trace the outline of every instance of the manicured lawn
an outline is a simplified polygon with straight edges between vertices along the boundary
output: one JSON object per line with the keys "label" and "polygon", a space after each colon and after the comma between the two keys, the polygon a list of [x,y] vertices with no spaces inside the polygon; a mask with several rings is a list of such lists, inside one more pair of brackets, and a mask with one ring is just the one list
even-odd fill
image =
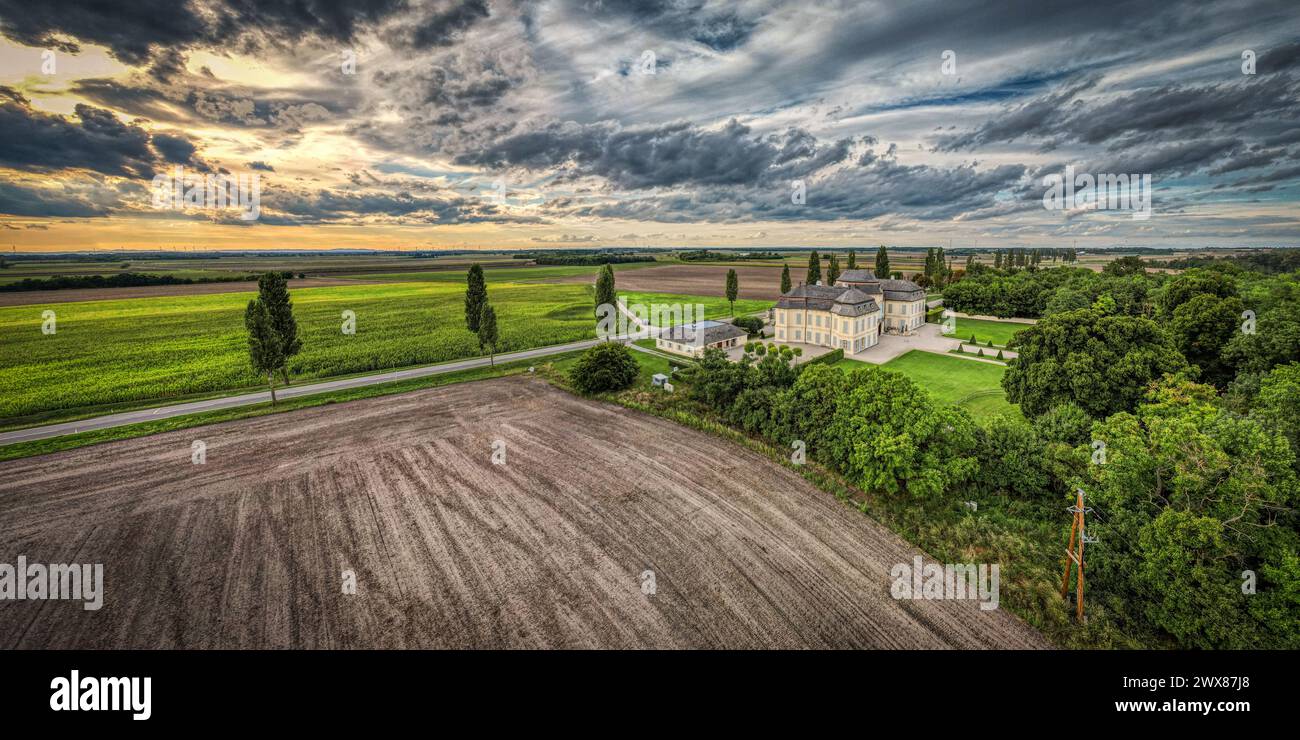
{"label": "manicured lawn", "polygon": [[1028,324],[963,318],[956,318],[956,331],[951,337],[967,342],[973,333],[978,343],[985,345],[991,339],[996,346],[1005,347],[1015,333],[1030,327]]}
{"label": "manicured lawn", "polygon": [[[96,411],[100,412],[265,386],[249,367],[243,312],[253,292],[0,307],[0,388],[0,420],[21,417],[29,424]],[[441,362],[480,355],[476,339],[464,326],[463,287],[451,283],[403,283],[296,289],[292,294],[304,348],[290,363],[292,382]],[[584,339],[595,335],[588,285],[489,283],[489,297],[497,312],[500,331],[499,353]],[[55,310],[58,330],[52,335],[42,334],[42,311]],[[356,334],[342,333],[343,311],[356,313]]]}
{"label": "manicured lawn", "polygon": [[[957,405],[965,408],[977,419],[992,416],[999,413],[1017,411],[1017,407],[1007,402],[1000,383],[1005,367],[989,363],[975,361],[917,350],[913,350],[881,366],[885,369],[903,373],[929,392],[940,403]],[[860,361],[845,359],[835,365],[847,370],[869,365]]]}

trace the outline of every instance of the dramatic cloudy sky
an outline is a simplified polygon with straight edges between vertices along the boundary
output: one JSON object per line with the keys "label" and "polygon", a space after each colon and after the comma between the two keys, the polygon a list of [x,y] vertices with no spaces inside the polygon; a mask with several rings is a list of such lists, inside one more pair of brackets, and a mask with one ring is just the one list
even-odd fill
{"label": "dramatic cloudy sky", "polygon": [[[1066,245],[1300,244],[1300,6],[1295,2],[1006,2],[695,0],[143,0],[0,0],[0,244],[25,249],[152,247],[394,247],[662,245]],[[150,181],[178,164],[193,172],[257,173],[261,183],[262,217],[243,223],[234,212],[153,209]],[[1069,166],[1091,173],[1150,173],[1155,184],[1152,218],[1141,221],[1122,211],[1044,210],[1042,179]],[[806,203],[791,202],[793,181],[805,183]],[[1246,50],[1254,54],[1255,74],[1242,73]],[[954,74],[943,73],[946,51],[952,51]]]}

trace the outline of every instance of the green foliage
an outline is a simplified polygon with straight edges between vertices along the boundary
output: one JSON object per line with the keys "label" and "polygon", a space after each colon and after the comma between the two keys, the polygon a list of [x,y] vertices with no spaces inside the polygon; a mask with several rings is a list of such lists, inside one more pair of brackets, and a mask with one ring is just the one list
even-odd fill
{"label": "green foliage", "polygon": [[738,297],[738,278],[735,269],[729,269],[726,276],[725,295],[730,305],[731,314],[734,314],[734,304]]}
{"label": "green foliage", "polygon": [[282,273],[268,272],[258,278],[259,300],[266,307],[273,329],[279,338],[282,352],[286,360],[300,353],[302,347],[302,343],[295,317],[286,279]]}
{"label": "green foliage", "polygon": [[1036,416],[1065,401],[1072,401],[1090,415],[1099,418],[1134,408],[1150,384],[1165,375],[1187,370],[1186,362],[1167,335],[1151,320],[1128,316],[1105,315],[1085,309],[1047,317],[1016,335],[1014,343],[1019,353],[1018,358],[1011,360],[1002,381],[1009,400],[1020,405],[1026,416]]}
{"label": "green foliage", "polygon": [[482,310],[488,299],[485,280],[482,267],[476,263],[469,268],[467,276],[467,288],[465,294],[465,314],[466,328],[472,333],[477,334]]}
{"label": "green foliage", "polygon": [[810,253],[808,267],[806,277],[806,284],[810,285],[814,285],[821,280],[821,274],[820,257],[815,250]]}
{"label": "green foliage", "polygon": [[1201,269],[1192,269],[1176,276],[1166,283],[1156,300],[1159,315],[1165,318],[1172,318],[1177,308],[1199,295],[1207,294],[1221,298],[1236,297],[1238,293],[1234,281],[1223,272]]}
{"label": "green foliage", "polygon": [[595,285],[594,298],[594,306],[597,310],[602,305],[615,305],[617,298],[614,273],[611,265],[607,264],[600,269]]}
{"label": "green foliage", "polygon": [[1035,428],[1016,416],[1001,414],[990,419],[982,431],[976,453],[979,463],[978,486],[983,492],[1009,495],[1024,500],[1043,501],[1058,493],[1043,462],[1044,441],[1039,436]]}
{"label": "green foliage", "polygon": [[245,326],[247,334],[249,356],[254,373],[266,375],[272,395],[272,402],[275,403],[274,373],[284,367],[286,359],[281,338],[275,329],[272,316],[266,305],[259,298],[249,301],[245,313]]}
{"label": "green foliage", "polygon": [[569,380],[575,390],[585,395],[623,390],[631,386],[636,380],[639,370],[639,366],[631,351],[624,344],[617,342],[602,342],[584,352],[569,372]]}
{"label": "green foliage", "polygon": [[[1284,435],[1250,419],[1226,413],[1214,404],[1214,388],[1171,379],[1154,388],[1134,413],[1119,413],[1093,426],[1093,435],[1106,444],[1106,464],[1086,466],[1085,487],[1097,512],[1089,529],[1105,546],[1089,549],[1089,593],[1122,621],[1167,632],[1185,648],[1300,647],[1294,608],[1300,585],[1294,566],[1300,546],[1294,506],[1300,503],[1292,451]],[[1255,572],[1257,594],[1242,593],[1244,571]]]}
{"label": "green foliage", "polygon": [[480,347],[487,347],[493,359],[493,363],[499,336],[495,309],[489,303],[485,302],[482,308],[477,336]]}
{"label": "green foliage", "polygon": [[765,322],[761,317],[753,316],[740,316],[732,319],[732,324],[745,330],[751,336],[760,334],[765,326]]}
{"label": "green foliage", "polygon": [[790,273],[788,264],[783,264],[780,283],[780,291],[782,295],[790,292],[792,288]]}
{"label": "green foliage", "polygon": [[857,269],[856,258],[856,253],[854,249],[850,249],[848,253],[846,267],[847,270],[852,270]]}
{"label": "green foliage", "polygon": [[834,285],[841,274],[837,254],[831,254],[828,265],[826,281],[828,285]]}
{"label": "green foliage", "polygon": [[1074,445],[1081,444],[1089,440],[1093,419],[1076,404],[1067,401],[1053,407],[1046,412],[1034,418],[1033,422],[1037,435],[1046,442],[1058,442]]}
{"label": "green foliage", "polygon": [[1200,293],[1184,302],[1174,310],[1169,327],[1177,347],[1187,360],[1199,368],[1201,379],[1220,387],[1227,386],[1234,374],[1232,367],[1222,360],[1221,354],[1237,330],[1244,307],[1241,300],[1235,296],[1224,298],[1208,293]]}
{"label": "green foliage", "polygon": [[836,400],[824,462],[866,489],[924,497],[934,497],[972,478],[979,466],[973,454],[976,444],[976,427],[966,412],[951,407],[936,405],[927,393],[905,376],[872,366],[866,366],[847,374],[847,391]]}
{"label": "green foliage", "polygon": [[1267,427],[1283,434],[1289,442],[1298,464],[1300,466],[1300,361],[1275,368],[1259,382],[1255,409],[1251,415]]}
{"label": "green foliage", "polygon": [[[805,365],[815,365],[820,364],[833,365],[844,359],[844,352],[842,348],[836,348],[831,351],[809,360]],[[802,348],[795,348],[799,355],[802,355]]]}
{"label": "green foliage", "polygon": [[891,275],[889,258],[887,250],[885,246],[881,245],[878,250],[875,260],[875,269],[874,274],[879,278],[883,279]]}

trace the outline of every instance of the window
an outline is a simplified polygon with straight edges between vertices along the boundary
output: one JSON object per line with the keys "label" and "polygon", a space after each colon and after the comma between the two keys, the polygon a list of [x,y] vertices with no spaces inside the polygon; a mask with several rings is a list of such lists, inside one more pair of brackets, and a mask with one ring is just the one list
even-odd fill
{"label": "window", "polygon": [[801,331],[797,329],[796,329],[794,333],[794,339],[797,341],[801,339]]}
{"label": "window", "polygon": [[776,312],[777,324],[785,323],[785,314],[784,310],[779,310]]}
{"label": "window", "polygon": [[785,337],[785,331],[781,329],[778,329],[777,334],[777,338],[780,339],[784,339]]}

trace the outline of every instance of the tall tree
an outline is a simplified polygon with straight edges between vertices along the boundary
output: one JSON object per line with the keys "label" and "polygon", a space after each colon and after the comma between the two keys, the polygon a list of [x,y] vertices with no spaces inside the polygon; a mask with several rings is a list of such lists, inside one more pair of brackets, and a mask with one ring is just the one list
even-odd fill
{"label": "tall tree", "polygon": [[471,332],[477,333],[479,328],[479,321],[482,314],[483,306],[487,304],[488,299],[485,279],[482,267],[476,263],[469,268],[467,279],[467,288],[465,296],[465,307],[466,327]]}
{"label": "tall tree", "polygon": [[728,270],[726,278],[725,293],[730,305],[730,312],[734,317],[734,304],[738,296],[738,277],[734,268]]}
{"label": "tall tree", "polygon": [[995,269],[1001,269],[1003,265],[1002,253],[1001,249],[994,252],[994,265]]}
{"label": "tall tree", "polygon": [[246,308],[245,323],[248,334],[249,352],[252,368],[257,374],[265,373],[272,397],[272,404],[276,404],[275,383],[275,372],[283,367],[285,358],[280,338],[274,327],[271,315],[266,306],[260,298],[251,300]]}
{"label": "tall tree", "polygon": [[933,284],[941,287],[946,280],[947,276],[950,271],[945,264],[945,255],[943,247],[938,247],[935,253],[935,274],[933,277]]}
{"label": "tall tree", "polygon": [[615,288],[615,278],[612,266],[606,263],[600,270],[595,286],[595,306],[597,310],[602,305],[613,305],[617,300]]}
{"label": "tall tree", "polygon": [[820,257],[815,249],[810,255],[806,279],[806,283],[810,285],[814,285],[821,281],[821,276]]}
{"label": "tall tree", "polygon": [[887,250],[885,246],[881,245],[878,250],[875,261],[875,274],[877,278],[885,279],[890,277],[890,264]]}
{"label": "tall tree", "polygon": [[856,253],[854,249],[850,249],[848,253],[846,268],[848,270],[852,270],[857,269],[856,260]]}
{"label": "tall tree", "polygon": [[831,254],[827,271],[827,283],[833,286],[841,274],[837,255]]}
{"label": "tall tree", "polygon": [[487,347],[490,353],[490,364],[494,365],[494,356],[499,336],[495,309],[486,301],[482,306],[477,335],[480,348]]}
{"label": "tall tree", "polygon": [[934,278],[935,252],[934,248],[928,248],[926,254],[923,272],[927,285],[933,285]]}
{"label": "tall tree", "polygon": [[790,292],[792,287],[790,273],[788,264],[783,264],[783,268],[781,276],[780,291],[783,295]]}
{"label": "tall tree", "polygon": [[292,303],[284,274],[279,272],[268,272],[261,275],[258,281],[259,299],[267,310],[273,329],[279,338],[284,361],[280,369],[282,377],[286,386],[290,384],[287,369],[289,360],[301,351],[302,342],[293,312]]}

